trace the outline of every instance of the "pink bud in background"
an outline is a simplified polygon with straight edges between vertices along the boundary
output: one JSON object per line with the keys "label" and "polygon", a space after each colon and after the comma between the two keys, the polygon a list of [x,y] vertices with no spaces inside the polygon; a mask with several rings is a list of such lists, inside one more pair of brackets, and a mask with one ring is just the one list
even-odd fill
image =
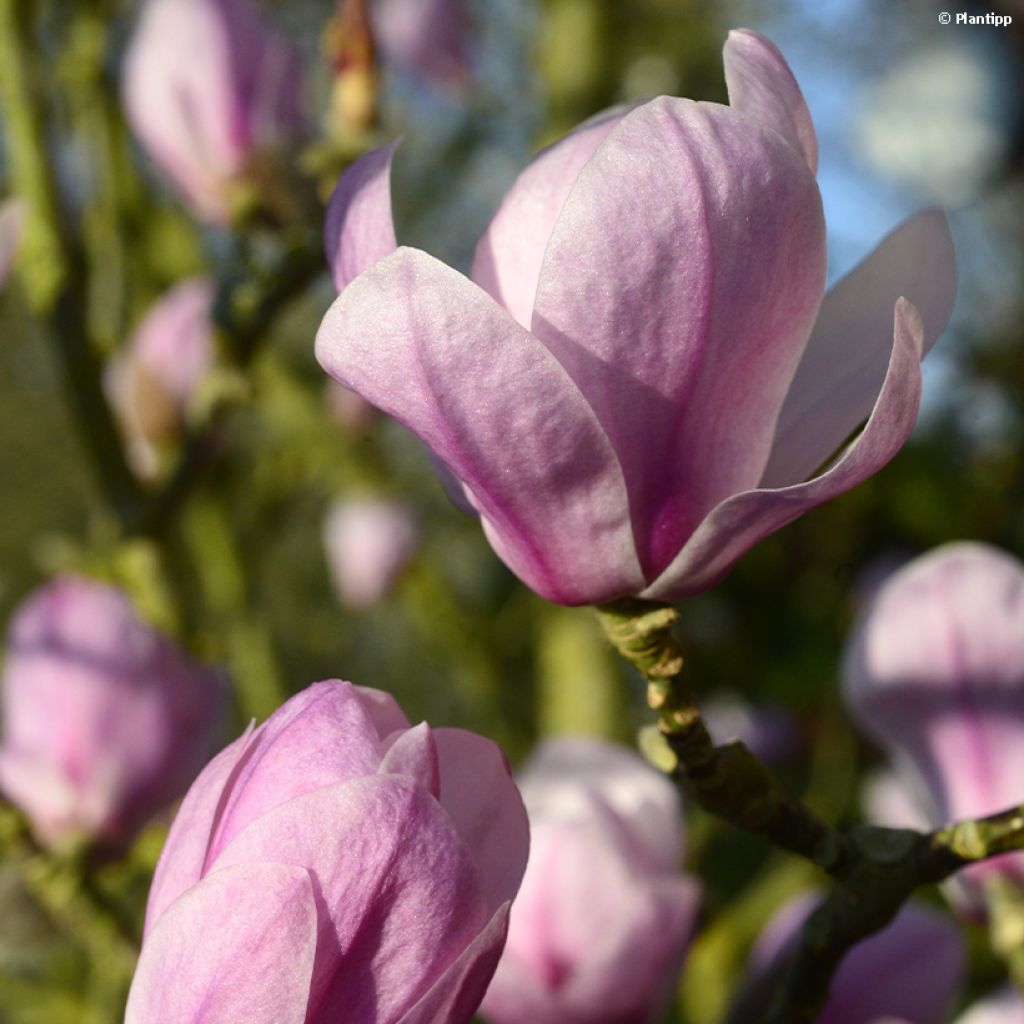
{"label": "pink bud in background", "polygon": [[697,914],[699,895],[697,883],[681,874],[683,824],[679,798],[672,784],[631,751],[596,740],[560,738],[545,743],[522,772],[520,782],[531,823],[531,855],[522,887],[513,908],[507,946],[480,1012],[493,1024],[636,1024],[655,1020],[673,991]]}
{"label": "pink bud in background", "polygon": [[1019,990],[1007,985],[997,993],[970,1006],[963,1014],[956,1018],[954,1024],[1024,1024],[1024,999]]}
{"label": "pink bud in background", "polygon": [[391,591],[400,575],[414,555],[418,546],[418,527],[412,512],[401,504],[384,500],[363,498],[339,500],[329,508],[324,524],[323,537],[329,571],[339,598],[343,604],[355,608],[367,608],[383,600]]}
{"label": "pink bud in background", "polygon": [[132,461],[141,476],[152,476],[156,469],[156,455],[153,445],[176,435],[181,428],[189,403],[214,364],[214,343],[211,316],[214,299],[214,286],[208,279],[194,278],[176,285],[153,304],[130,340],[124,353],[111,364],[107,380],[108,391],[129,437]]}
{"label": "pink bud in background", "polygon": [[19,246],[24,226],[25,208],[23,201],[17,198],[12,198],[0,203],[0,288],[4,285],[8,277]]}
{"label": "pink bud in background", "polygon": [[[889,756],[926,820],[935,826],[954,819],[983,816],[1024,802],[1024,566],[1009,554],[979,543],[957,543],[941,547],[901,568],[879,589],[848,643],[843,672],[844,696],[853,715]],[[974,879],[994,870],[1022,872],[1020,855],[972,866],[966,873]]]}
{"label": "pink bud in background", "polygon": [[954,258],[946,218],[938,210],[916,215],[892,233],[825,296],[825,243],[813,125],[794,77],[774,45],[754,32],[731,32],[723,54],[730,106],[665,97],[593,118],[541,154],[519,175],[478,244],[470,280],[418,249],[397,248],[390,203],[390,147],[365,155],[342,176],[328,209],[326,245],[339,295],[317,333],[316,356],[328,373],[416,432],[461,482],[497,555],[535,592],[563,604],[598,603],[629,595],[666,601],[691,596],[714,586],[758,540],[872,475],[895,455],[913,428],[920,396],[920,360],[947,323],[954,292]]}
{"label": "pink bud in background", "polygon": [[38,838],[51,845],[82,835],[114,850],[126,847],[138,829],[185,790],[211,752],[221,722],[226,693],[218,674],[189,660],[169,639],[139,619],[129,599],[113,586],[74,577],[63,577],[39,589],[19,608],[10,624],[3,673],[3,738],[0,747],[0,790],[26,813]]}
{"label": "pink bud in background", "polygon": [[[901,1024],[947,1024],[949,1009],[965,977],[966,952],[960,928],[945,915],[922,904],[909,903],[886,928],[855,946],[845,957],[833,979],[828,1001],[816,1020],[817,1024],[877,1024],[892,1021]],[[760,935],[750,954],[750,970],[755,977],[778,964],[775,958],[786,955],[819,898],[807,893],[784,905]]]}
{"label": "pink bud in background", "polygon": [[233,189],[265,154],[295,139],[302,129],[299,70],[296,55],[285,40],[269,29],[251,0],[147,0],[126,53],[122,90],[126,115],[141,144],[201,219],[224,224],[231,215]]}
{"label": "pink bud in background", "polygon": [[493,743],[467,731],[411,726],[390,695],[336,680],[312,685],[219,754],[194,783],[175,820],[156,871],[147,907],[146,936],[128,1004],[126,1024],[338,1024],[465,1024],[475,1012],[504,945],[509,905],[522,877],[528,850],[527,816],[503,755]]}
{"label": "pink bud in background", "polygon": [[399,71],[423,79],[445,82],[457,81],[467,70],[466,43],[466,19],[462,0],[372,0],[370,10],[375,42],[385,63]]}

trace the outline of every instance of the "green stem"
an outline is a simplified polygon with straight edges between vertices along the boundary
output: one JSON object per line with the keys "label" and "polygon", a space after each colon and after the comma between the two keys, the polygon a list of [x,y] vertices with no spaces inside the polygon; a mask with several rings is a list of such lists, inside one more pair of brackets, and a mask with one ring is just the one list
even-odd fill
{"label": "green stem", "polygon": [[805,804],[788,794],[765,766],[739,741],[716,746],[704,723],[692,692],[682,674],[683,654],[670,633],[679,613],[669,605],[627,600],[597,608],[599,619],[610,642],[646,679],[649,706],[659,714],[659,728],[676,758],[674,773],[689,797],[707,811],[770,841],[776,846],[805,857],[833,875],[842,871],[846,856],[846,843],[841,835],[818,818]]}
{"label": "green stem", "polygon": [[810,861],[833,876],[835,882],[827,897],[806,923],[784,979],[766,1013],[758,1018],[766,1024],[811,1024],[827,998],[830,980],[851,946],[886,926],[918,886],[941,882],[963,866],[1024,847],[1024,805],[977,820],[957,822],[928,833],[861,825],[844,834],[823,823],[804,803],[788,795],[769,770],[740,743],[715,746],[704,725],[691,690],[682,675],[683,657],[670,631],[679,614],[667,605],[628,600],[598,608],[599,619],[611,643],[647,680],[649,705],[659,714],[659,728],[677,761],[673,772],[689,796],[708,811]]}
{"label": "green stem", "polygon": [[19,272],[31,307],[44,315],[53,307],[67,275],[67,267],[61,239],[57,193],[43,136],[43,126],[46,122],[41,106],[35,58],[37,49],[29,18],[34,5],[18,0],[0,0],[0,100],[7,139],[8,168],[13,191],[26,203],[26,221],[18,257]]}

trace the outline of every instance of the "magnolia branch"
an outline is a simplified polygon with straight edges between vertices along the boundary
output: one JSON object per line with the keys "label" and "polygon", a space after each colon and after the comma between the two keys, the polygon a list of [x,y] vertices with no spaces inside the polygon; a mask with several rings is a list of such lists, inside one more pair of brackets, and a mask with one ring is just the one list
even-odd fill
{"label": "magnolia branch", "polygon": [[646,678],[649,706],[659,714],[659,729],[677,760],[672,772],[689,798],[707,811],[814,863],[836,880],[832,890],[808,920],[764,1020],[765,1024],[801,1024],[813,1021],[827,998],[830,981],[845,954],[857,943],[886,926],[918,886],[942,881],[964,866],[1024,847],[1024,804],[984,818],[960,821],[927,833],[862,825],[843,833],[824,822],[802,801],[787,793],[771,771],[739,741],[716,745],[708,732],[693,695],[682,674],[683,656],[670,631],[679,614],[670,606],[629,599],[598,607],[598,616],[609,642]]}

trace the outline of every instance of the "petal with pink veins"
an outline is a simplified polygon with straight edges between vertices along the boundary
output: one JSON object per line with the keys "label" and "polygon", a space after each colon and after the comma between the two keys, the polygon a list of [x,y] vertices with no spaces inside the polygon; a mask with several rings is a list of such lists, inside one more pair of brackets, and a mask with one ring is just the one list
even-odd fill
{"label": "petal with pink veins", "polygon": [[477,244],[471,277],[507,309],[522,326],[530,328],[537,283],[545,251],[557,217],[581,170],[610,132],[631,108],[627,106],[617,106],[601,113],[583,123],[562,139],[541,152],[520,174]]}
{"label": "petal with pink veins", "polygon": [[740,493],[722,502],[704,520],[665,573],[639,596],[651,600],[681,599],[702,592],[722,578],[741,555],[763,537],[789,523],[813,507],[848,490],[877,471],[895,456],[911,433],[917,415],[921,391],[920,363],[924,334],[921,317],[912,304],[901,298],[895,306],[894,342],[887,377],[864,430],[830,469],[809,481],[780,489],[757,489]]}
{"label": "petal with pink veins", "polygon": [[307,1003],[317,941],[317,912],[310,876],[304,869],[276,863],[252,863],[219,870],[183,894],[164,913],[144,944],[129,997],[124,1024],[298,1024],[307,1021]]}
{"label": "petal with pink veins", "polygon": [[326,254],[336,288],[339,292],[353,279],[378,260],[394,251],[397,245],[392,215],[391,190],[391,163],[399,141],[362,154],[339,178],[327,206],[324,236]]}
{"label": "petal with pink veins", "polygon": [[317,335],[316,354],[323,368],[417,433],[465,484],[493,546],[509,567],[537,592],[560,603],[587,603],[633,593],[643,584],[634,551],[625,487],[617,458],[587,402],[552,355],[482,290],[446,265],[417,250],[401,248],[350,283],[329,310]]}
{"label": "petal with pink veins", "polygon": [[434,731],[440,766],[440,801],[470,849],[480,872],[482,890],[490,912],[515,897],[526,867],[529,848],[529,827],[523,802],[504,755],[495,743],[472,732],[451,728],[442,728]]}
{"label": "petal with pink veins", "polygon": [[763,36],[750,30],[741,29],[730,31],[723,52],[725,76],[731,107],[775,130],[803,155],[812,173],[817,172],[818,152],[816,136],[807,105],[797,82],[785,59],[776,46]]}
{"label": "petal with pink veins", "polygon": [[726,497],[757,485],[768,458],[776,420],[811,331],[824,290],[826,256],[823,213],[817,184],[800,155],[776,133],[727,107],[662,97],[632,111],[618,123],[579,175],[555,225],[540,274],[531,329],[569,372],[609,437],[626,477],[636,548],[648,583],[657,580],[707,513]]}
{"label": "petal with pink veins", "polygon": [[311,1020],[397,1020],[425,994],[434,980],[454,963],[488,921],[471,855],[438,802],[414,781],[393,775],[374,775],[322,788],[277,806],[237,835],[218,860],[220,866],[270,859],[307,868],[313,879],[321,924],[309,1003]]}
{"label": "petal with pink veins", "polygon": [[780,414],[770,459],[760,484],[763,488],[783,487],[805,480],[840,448],[858,426],[868,418],[888,372],[891,349],[887,333],[893,305],[903,295],[919,310],[923,325],[923,353],[927,353],[938,339],[951,314],[956,284],[955,255],[946,215],[934,208],[915,215],[891,232],[866,259],[828,291],[812,334]]}

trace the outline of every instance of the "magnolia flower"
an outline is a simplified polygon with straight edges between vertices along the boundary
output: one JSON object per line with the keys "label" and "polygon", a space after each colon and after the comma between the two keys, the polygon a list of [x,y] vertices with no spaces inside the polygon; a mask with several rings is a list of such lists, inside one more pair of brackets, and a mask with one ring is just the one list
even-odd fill
{"label": "magnolia flower", "polygon": [[107,378],[107,389],[129,436],[132,461],[142,476],[152,476],[156,469],[156,456],[153,445],[176,435],[184,419],[190,402],[214,364],[214,343],[211,316],[214,299],[214,286],[208,279],[194,278],[176,285],[153,304],[131,339],[124,354],[111,364]]}
{"label": "magnolia flower", "polygon": [[327,247],[340,295],[323,320],[316,342],[317,357],[327,372],[415,431],[460,480],[496,552],[520,578],[544,597],[566,604],[603,602],[628,595],[675,600],[709,589],[759,539],[868,477],[895,455],[913,428],[920,396],[920,360],[946,324],[954,292],[954,259],[945,216],[933,210],[908,220],[824,297],[825,246],[813,127],[793,75],[772,43],[745,29],[731,34],[724,49],[731,106],[664,97],[590,120],[538,156],[516,181],[477,246],[471,281],[420,250],[397,248],[390,210],[390,147],[366,155],[340,179],[327,217]]}
{"label": "magnolia flower", "polygon": [[67,576],[40,589],[19,608],[10,625],[3,675],[3,738],[0,744],[0,790],[26,812],[39,839],[53,846],[82,835],[114,850],[125,847],[144,823],[183,793],[209,755],[219,727],[226,694],[218,674],[189,660],[172,642],[139,619],[127,596],[109,585]]}
{"label": "magnolia flower", "polygon": [[389,694],[331,680],[306,689],[219,754],[196,780],[181,806],[156,869],[148,904],[143,948],[128,1002],[126,1024],[337,1024],[465,1024],[476,1010],[504,944],[510,899],[515,895],[526,863],[528,840],[525,811],[502,754],[494,744],[470,732],[411,725]]}
{"label": "magnolia flower", "polygon": [[[905,566],[880,587],[848,643],[843,672],[844,696],[853,715],[890,755],[922,818],[935,826],[954,819],[984,816],[1024,802],[1024,566],[1008,554],[980,543],[957,543],[941,547]],[[1022,875],[1021,856],[975,865],[957,877],[976,878],[996,869]]]}
{"label": "magnolia flower", "polygon": [[17,198],[11,198],[0,203],[0,288],[6,282],[16,255],[24,228],[25,208],[23,201]]}
{"label": "magnolia flower", "polygon": [[126,54],[123,81],[123,99],[128,120],[144,147],[199,217],[218,224],[230,220],[234,189],[257,173],[257,162],[302,131],[298,61],[290,46],[268,28],[256,7],[247,0],[147,0]]}
{"label": "magnolia flower", "polygon": [[337,501],[329,510],[324,525],[324,542],[330,574],[339,597],[344,604],[356,608],[367,608],[385,599],[418,547],[418,527],[415,519],[405,506],[384,500],[362,499]]}
{"label": "magnolia flower", "polygon": [[523,884],[513,908],[506,948],[481,1010],[492,1024],[614,1024],[654,1021],[670,995],[696,918],[699,895],[696,883],[681,874],[682,820],[679,798],[671,783],[630,751],[595,740],[561,738],[543,745],[519,777],[531,824],[531,854]]}
{"label": "magnolia flower", "polygon": [[[815,1020],[819,1024],[942,1024],[948,1020],[948,1010],[964,979],[966,953],[960,929],[942,914],[922,904],[908,903],[886,928],[856,945],[845,957],[833,979],[827,1003]],[[818,900],[814,895],[804,894],[784,906],[769,923],[753,947],[749,961],[757,995],[757,976],[774,968],[791,949],[799,931]]]}

